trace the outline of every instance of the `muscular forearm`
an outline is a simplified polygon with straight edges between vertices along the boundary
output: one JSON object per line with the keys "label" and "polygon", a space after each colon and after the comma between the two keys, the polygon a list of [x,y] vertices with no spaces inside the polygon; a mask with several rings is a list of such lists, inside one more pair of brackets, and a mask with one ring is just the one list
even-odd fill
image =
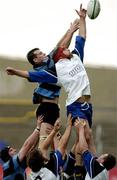
{"label": "muscular forearm", "polygon": [[52,142],[54,137],[56,133],[56,130],[55,132],[54,128],[48,136],[40,147],[40,148],[42,151],[43,153],[44,150],[48,150],[49,147]]}
{"label": "muscular forearm", "polygon": [[28,71],[24,71],[16,69],[14,71],[14,75],[25,78],[26,78],[30,77],[28,75]]}
{"label": "muscular forearm", "polygon": [[80,19],[80,23],[79,34],[80,36],[86,39],[86,22],[85,18],[81,17]]}
{"label": "muscular forearm", "polygon": [[87,150],[88,150],[88,144],[87,144],[84,132],[84,128],[80,128],[79,131],[79,144],[78,142],[79,147],[78,147],[81,153],[82,153]]}
{"label": "muscular forearm", "polygon": [[39,138],[39,131],[35,129],[33,133],[29,136],[27,140],[25,141],[23,146],[24,146],[28,148],[30,148],[38,142]]}
{"label": "muscular forearm", "polygon": [[63,36],[59,41],[56,46],[59,47],[60,47],[66,36],[68,32],[68,29],[65,34]]}
{"label": "muscular forearm", "polygon": [[90,130],[90,138],[88,143],[89,147],[89,151],[93,153],[95,156],[96,154],[96,147],[95,147],[93,135],[92,130]]}
{"label": "muscular forearm", "polygon": [[73,36],[73,32],[70,30],[68,30],[64,36],[58,44],[58,47],[68,48],[71,42],[71,40]]}
{"label": "muscular forearm", "polygon": [[22,161],[25,156],[26,156],[30,149],[32,149],[32,147],[36,146],[39,140],[39,132],[36,128],[31,135],[27,138],[19,152],[19,157],[20,163]]}
{"label": "muscular forearm", "polygon": [[70,137],[72,126],[70,125],[69,124],[64,133],[64,134],[60,140],[58,147],[58,151],[59,149],[63,155],[65,151]]}

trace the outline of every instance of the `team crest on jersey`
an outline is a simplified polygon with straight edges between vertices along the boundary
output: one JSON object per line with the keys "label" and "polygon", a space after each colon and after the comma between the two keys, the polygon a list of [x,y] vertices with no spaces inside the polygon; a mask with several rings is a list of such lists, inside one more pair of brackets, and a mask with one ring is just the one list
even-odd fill
{"label": "team crest on jersey", "polygon": [[74,76],[79,73],[83,70],[83,67],[78,65],[76,65],[69,73],[69,75],[73,77]]}

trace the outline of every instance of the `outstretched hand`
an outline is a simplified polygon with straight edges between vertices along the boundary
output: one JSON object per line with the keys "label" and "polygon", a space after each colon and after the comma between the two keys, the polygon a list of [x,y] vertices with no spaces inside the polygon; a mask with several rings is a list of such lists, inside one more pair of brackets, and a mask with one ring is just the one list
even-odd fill
{"label": "outstretched hand", "polygon": [[54,125],[54,129],[57,133],[59,131],[61,126],[60,119],[61,118],[58,118],[55,123]]}
{"label": "outstretched hand", "polygon": [[7,74],[10,75],[15,75],[15,69],[11,67],[7,67],[6,70]]}
{"label": "outstretched hand", "polygon": [[70,29],[68,29],[72,32],[74,32],[79,29],[80,23],[79,24],[79,19],[75,19],[74,22],[73,21],[70,25]]}
{"label": "outstretched hand", "polygon": [[84,128],[86,125],[86,121],[84,120],[79,120],[77,119],[74,124],[74,126],[78,129]]}
{"label": "outstretched hand", "polygon": [[77,14],[78,14],[80,18],[86,18],[86,14],[87,10],[82,8],[82,3],[80,6],[80,11],[76,10],[75,10]]}

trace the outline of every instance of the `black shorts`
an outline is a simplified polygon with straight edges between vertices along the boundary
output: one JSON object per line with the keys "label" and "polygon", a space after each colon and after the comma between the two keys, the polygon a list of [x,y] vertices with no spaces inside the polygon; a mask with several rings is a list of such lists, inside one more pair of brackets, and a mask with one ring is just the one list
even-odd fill
{"label": "black shorts", "polygon": [[48,123],[52,125],[54,125],[55,122],[60,115],[60,110],[57,104],[48,102],[42,102],[38,107],[36,111],[36,117],[41,116],[39,115],[43,115],[44,116],[43,121],[44,122]]}

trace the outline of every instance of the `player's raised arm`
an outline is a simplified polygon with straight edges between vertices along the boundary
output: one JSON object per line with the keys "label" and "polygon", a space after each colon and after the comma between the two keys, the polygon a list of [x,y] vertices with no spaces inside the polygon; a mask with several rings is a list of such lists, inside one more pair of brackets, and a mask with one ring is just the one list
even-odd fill
{"label": "player's raised arm", "polygon": [[46,83],[57,83],[57,77],[52,74],[48,72],[43,70],[38,72],[39,71],[25,71],[17,69],[11,67],[7,67],[6,70],[7,74],[10,75],[14,75],[24,78],[28,79],[30,82]]}
{"label": "player's raised arm", "polygon": [[19,153],[18,158],[19,156],[19,161],[21,162],[30,150],[34,149],[38,143],[40,135],[40,132],[41,124],[43,121],[43,116],[39,116],[37,120],[37,126],[32,133],[25,141],[20,150]]}
{"label": "player's raised arm", "polygon": [[44,141],[40,146],[40,148],[45,158],[47,155],[47,151],[54,138],[56,134],[60,129],[61,125],[60,123],[60,119],[58,118],[55,123],[53,129],[46,139]]}
{"label": "player's raised arm", "polygon": [[86,13],[87,11],[86,10],[82,8],[82,3],[80,6],[80,11],[76,10],[75,10],[77,14],[78,14],[80,18],[80,22],[79,35],[84,38],[86,39],[86,20],[85,22],[86,17]]}
{"label": "player's raised arm", "polygon": [[75,31],[79,29],[79,19],[75,19],[70,25],[70,27],[67,31],[66,33],[60,41],[58,42],[57,47],[68,48],[71,42],[71,40],[73,36],[74,32],[77,32]]}
{"label": "player's raised arm", "polygon": [[63,135],[60,140],[60,141],[58,145],[58,149],[61,153],[63,156],[66,150],[67,146],[67,144],[68,144],[71,133],[72,127],[72,117],[70,113],[68,116],[68,124]]}

